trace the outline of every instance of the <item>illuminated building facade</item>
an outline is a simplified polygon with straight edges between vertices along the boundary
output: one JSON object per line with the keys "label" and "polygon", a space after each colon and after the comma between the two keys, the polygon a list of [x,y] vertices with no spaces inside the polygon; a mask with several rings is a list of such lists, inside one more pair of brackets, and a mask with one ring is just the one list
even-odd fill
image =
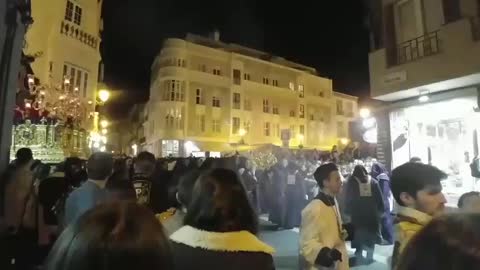
{"label": "illuminated building facade", "polygon": [[70,80],[71,91],[77,91],[86,107],[82,123],[82,127],[90,129],[92,123],[87,122],[89,112],[94,111],[96,90],[101,59],[99,48],[101,40],[100,33],[102,26],[101,12],[102,0],[49,0],[48,4],[43,1],[32,1],[32,16],[34,20],[26,35],[25,53],[29,55],[39,55],[31,65],[36,78],[40,79],[40,84],[61,84],[67,76]]}
{"label": "illuminated building facade", "polygon": [[188,34],[186,39],[168,39],[153,64],[149,100],[146,107],[148,119],[145,123],[145,148],[159,156],[175,155],[188,155],[192,152],[199,151],[225,152],[239,150],[267,144],[282,145],[295,148],[301,147],[323,149],[328,149],[342,138],[349,137],[348,122],[357,115],[357,98],[332,91],[332,80],[317,76],[315,69],[291,62],[281,58],[235,44],[225,44],[219,40],[219,34],[215,33],[212,39]]}
{"label": "illuminated building facade", "polygon": [[389,103],[386,107],[376,112],[378,127],[378,143],[379,155],[388,166],[393,168],[406,162],[413,157],[420,157],[424,162],[435,165],[448,173],[450,178],[445,182],[445,192],[451,194],[449,203],[455,204],[455,198],[462,193],[477,188],[476,182],[471,175],[469,165],[478,154],[478,130],[480,126],[477,99],[480,82],[480,32],[480,2],[475,0],[436,1],[429,0],[377,0],[376,4],[372,3],[372,22],[378,22],[371,27],[376,46],[369,56],[370,63],[371,97]]}

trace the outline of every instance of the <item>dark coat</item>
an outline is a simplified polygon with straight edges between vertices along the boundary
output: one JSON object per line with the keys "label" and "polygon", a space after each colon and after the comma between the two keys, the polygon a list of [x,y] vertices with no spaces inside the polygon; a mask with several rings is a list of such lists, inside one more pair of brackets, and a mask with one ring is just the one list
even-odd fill
{"label": "dark coat", "polygon": [[273,248],[260,241],[256,236],[246,231],[222,233],[210,232],[199,230],[189,226],[184,226],[173,234],[170,237],[175,267],[175,270],[186,270],[197,269],[220,270],[226,269],[233,270],[271,270],[275,269],[272,256],[274,252]]}
{"label": "dark coat", "polygon": [[347,186],[346,201],[346,212],[351,218],[351,222],[354,227],[355,232],[352,244],[353,247],[357,247],[358,244],[371,246],[380,241],[381,238],[380,233],[380,225],[381,219],[384,213],[384,206],[382,194],[380,190],[378,182],[374,179],[370,179],[371,192],[371,196],[360,196],[360,187],[358,181],[353,177],[351,177],[348,182]]}
{"label": "dark coat", "polygon": [[275,196],[272,202],[272,207],[270,210],[269,220],[273,223],[277,224],[281,227],[284,227],[286,222],[286,192],[288,176],[288,170],[280,165],[276,165],[274,169],[274,174],[272,186],[273,193]]}

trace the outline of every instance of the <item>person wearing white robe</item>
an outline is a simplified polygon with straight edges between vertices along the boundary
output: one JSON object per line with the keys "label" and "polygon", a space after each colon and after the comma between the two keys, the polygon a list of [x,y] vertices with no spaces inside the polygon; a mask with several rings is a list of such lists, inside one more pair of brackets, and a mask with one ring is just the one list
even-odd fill
{"label": "person wearing white robe", "polygon": [[342,181],[337,166],[331,163],[320,166],[314,174],[314,176],[321,190],[316,198],[309,203],[302,212],[302,220],[300,230],[299,248],[300,254],[300,269],[307,270],[321,270],[326,269],[349,270],[349,259],[345,243],[347,234],[343,227],[341,216],[335,196],[341,191]]}

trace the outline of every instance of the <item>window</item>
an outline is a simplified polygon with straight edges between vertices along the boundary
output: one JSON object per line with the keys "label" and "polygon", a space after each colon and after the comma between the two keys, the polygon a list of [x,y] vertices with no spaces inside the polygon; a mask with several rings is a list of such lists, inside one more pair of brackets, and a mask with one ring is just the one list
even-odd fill
{"label": "window", "polygon": [[269,113],[270,111],[270,107],[268,99],[263,99],[263,112],[265,113]]}
{"label": "window", "polygon": [[342,121],[338,121],[337,124],[337,136],[340,137],[346,137],[346,132],[344,123]]}
{"label": "window", "polygon": [[74,23],[78,25],[81,25],[82,17],[82,8],[78,7],[80,6],[75,6]]}
{"label": "window", "polygon": [[186,61],[183,59],[177,59],[176,64],[178,67],[186,67]]}
{"label": "window", "polygon": [[351,117],[353,117],[353,106],[352,102],[346,102],[345,105],[346,105],[345,112],[346,116]]}
{"label": "window", "polygon": [[241,103],[240,105],[241,101],[241,98],[240,93],[233,93],[233,108],[236,109],[240,109]]}
{"label": "window", "polygon": [[212,121],[212,131],[215,133],[221,133],[221,131],[220,120],[219,120],[216,119]]}
{"label": "window", "polygon": [[244,123],[244,129],[246,133],[249,133],[250,131],[250,122],[246,121]]}
{"label": "window", "polygon": [[270,124],[269,122],[265,122],[264,125],[264,135],[268,137],[271,135],[270,130]]}
{"label": "window", "polygon": [[65,20],[70,21],[74,20],[73,19],[74,5],[72,2],[68,1],[67,1],[65,17]]}
{"label": "window", "polygon": [[204,131],[205,133],[205,115],[197,115],[197,119],[198,131],[203,133]]}
{"label": "window", "polygon": [[221,72],[219,68],[214,68],[213,70],[213,74],[216,75],[220,76],[221,74]]}
{"label": "window", "polygon": [[301,118],[305,118],[305,109],[303,104],[301,104],[299,108],[299,117]]}
{"label": "window", "polygon": [[251,103],[250,99],[246,98],[244,101],[244,110],[246,111],[250,111],[252,110]]}
{"label": "window", "polygon": [[314,121],[315,117],[314,119],[314,114],[310,114],[309,119],[312,121]]}
{"label": "window", "polygon": [[296,130],[295,125],[291,125],[290,128],[291,138],[295,138],[296,136],[296,132],[295,134]]}
{"label": "window", "polygon": [[304,125],[300,125],[299,128],[299,133],[300,135],[304,135],[305,133],[305,126]]}
{"label": "window", "polygon": [[203,72],[207,72],[207,68],[205,64],[200,64],[198,68],[199,70],[199,71]]}
{"label": "window", "polygon": [[81,70],[77,70],[77,72],[75,84],[74,90],[77,91],[81,90],[80,89],[82,77],[82,72]]}
{"label": "window", "polygon": [[241,84],[241,71],[237,69],[234,69],[233,72],[233,76],[234,84],[239,85]]}
{"label": "window", "polygon": [[220,105],[220,100],[219,98],[214,96],[212,99],[212,106],[214,107],[218,107],[219,109]]}
{"label": "window", "polygon": [[277,86],[278,88],[278,80],[274,80],[276,79],[272,80],[272,84],[273,86]]}
{"label": "window", "polygon": [[338,100],[336,101],[337,115],[342,115],[344,114],[343,109],[343,102],[340,100]]}
{"label": "window", "polygon": [[201,88],[197,88],[196,91],[196,103],[197,105],[201,105],[205,104],[203,102],[203,97],[202,92],[203,92]]}
{"label": "window", "polygon": [[276,137],[280,138],[281,137],[280,128],[280,124],[277,123],[275,126]]}
{"label": "window", "polygon": [[263,80],[263,84],[264,84],[268,85],[269,83],[269,79],[266,77],[264,77]]}
{"label": "window", "polygon": [[83,91],[83,97],[86,98],[87,96],[88,80],[88,73],[84,73]]}
{"label": "window", "polygon": [[292,82],[289,83],[289,87],[293,92],[295,89],[295,84]]}
{"label": "window", "polygon": [[233,117],[232,120],[232,134],[238,134],[240,129],[240,118],[236,117]]}
{"label": "window", "polygon": [[64,64],[63,69],[63,79],[67,76],[68,72],[68,66]]}
{"label": "window", "polygon": [[295,117],[296,113],[295,115],[295,110],[290,110],[290,115],[289,113],[290,117]]}
{"label": "window", "polygon": [[323,90],[320,90],[318,93],[318,94],[320,97],[324,97],[324,93]]}
{"label": "window", "polygon": [[72,67],[71,66],[70,73],[70,87],[71,89],[69,90],[73,90],[75,83],[76,69]]}
{"label": "window", "polygon": [[300,98],[304,98],[304,86],[302,85],[298,85],[299,95]]}
{"label": "window", "polygon": [[53,71],[53,63],[51,60],[49,63],[49,73],[52,73]]}
{"label": "window", "polygon": [[[169,114],[167,114],[166,117],[166,127],[169,128],[173,128],[174,126],[175,119],[173,115]],[[152,122],[154,121],[153,119]]]}
{"label": "window", "polygon": [[273,114],[278,115],[279,115],[279,110],[278,106],[274,104],[272,110]]}
{"label": "window", "polygon": [[184,95],[185,90],[183,86],[183,82],[178,80],[168,80],[164,82],[164,93],[163,100],[168,101],[172,101],[183,102],[184,100]]}
{"label": "window", "polygon": [[251,79],[250,74],[246,73],[244,73],[244,80],[250,80]]}

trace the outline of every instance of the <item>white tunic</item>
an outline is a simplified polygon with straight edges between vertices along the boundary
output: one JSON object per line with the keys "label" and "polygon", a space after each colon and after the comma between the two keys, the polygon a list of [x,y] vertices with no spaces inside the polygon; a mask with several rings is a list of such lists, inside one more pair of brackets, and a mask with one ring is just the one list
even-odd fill
{"label": "white tunic", "polygon": [[[304,264],[304,267],[300,269],[309,270],[332,269],[341,270],[349,270],[349,259],[345,243],[342,237],[342,226],[337,207],[338,203],[334,206],[328,206],[320,200],[315,199],[309,203],[302,212],[302,220],[300,230],[300,249],[300,264]],[[333,267],[327,268],[314,264],[315,261],[320,251],[323,247],[335,248],[342,253],[342,262],[336,262]]]}

